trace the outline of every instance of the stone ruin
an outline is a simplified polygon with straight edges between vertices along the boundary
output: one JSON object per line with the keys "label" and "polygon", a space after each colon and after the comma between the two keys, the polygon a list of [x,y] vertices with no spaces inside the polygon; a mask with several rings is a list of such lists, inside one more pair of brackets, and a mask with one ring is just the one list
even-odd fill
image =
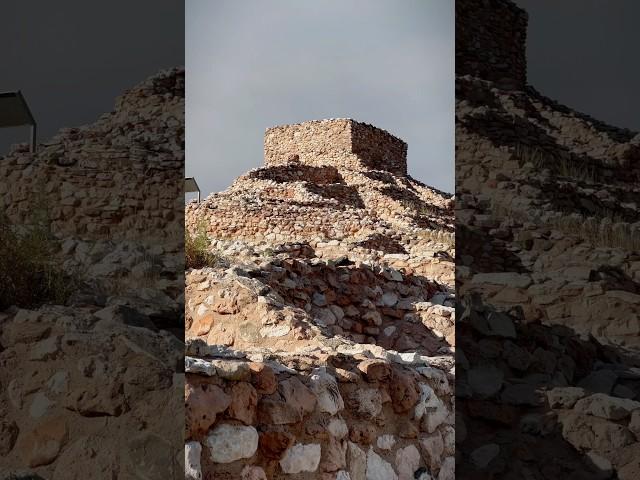
{"label": "stone ruin", "polygon": [[59,236],[85,239],[165,237],[171,231],[178,240],[182,229],[184,160],[184,69],[171,69],[157,74],[127,91],[116,100],[114,111],[103,114],[95,123],[79,127],[61,129],[56,135],[39,145],[36,153],[29,152],[29,144],[16,144],[6,156],[0,158],[0,177],[7,181],[0,183],[0,205],[13,224],[21,224],[32,221],[34,206],[47,210],[53,232]]}
{"label": "stone ruin", "polygon": [[183,450],[183,305],[180,301],[184,291],[183,204],[182,195],[184,164],[184,68],[175,68],[155,74],[126,92],[116,102],[114,110],[101,116],[95,123],[77,128],[65,128],[31,154],[27,145],[18,145],[0,160],[0,208],[15,227],[31,222],[35,208],[48,209],[51,230],[61,247],[52,253],[52,260],[71,273],[78,272],[78,285],[67,300],[50,299],[56,304],[10,306],[0,314],[0,477],[61,480],[93,478],[184,478]]}
{"label": "stone ruin", "polygon": [[452,197],[411,178],[407,172],[407,144],[383,130],[348,119],[331,119],[270,128],[265,133],[265,165],[240,176],[228,189],[186,206],[186,224],[191,233],[204,227],[220,264],[187,271],[185,297],[187,353],[186,374],[186,427],[185,464],[187,480],[206,478],[254,480],[306,479],[337,480],[389,479],[454,480],[453,354],[455,314],[453,288],[454,259]]}
{"label": "stone ruin", "polygon": [[399,176],[407,176],[407,144],[385,131],[374,126],[349,119],[328,119],[274,127],[266,130],[264,141],[264,158],[267,167],[281,165],[297,161],[301,164],[316,167],[327,166],[343,170],[361,170],[365,169],[386,171]]}
{"label": "stone ruin", "polygon": [[525,43],[527,14],[509,0],[457,0],[456,5],[456,238],[459,243],[456,270],[456,291],[458,295],[456,411],[456,470],[462,478],[617,478],[623,480],[640,479],[640,376],[639,372],[640,264],[638,260],[640,134],[604,123],[543,96],[526,83]]}
{"label": "stone ruin", "polygon": [[407,144],[381,129],[349,119],[313,121],[267,129],[264,142],[265,166],[253,169],[240,177],[225,191],[213,194],[199,204],[189,203],[186,210],[186,225],[191,232],[204,223],[211,238],[274,242],[332,240],[349,241],[354,244],[373,243],[386,252],[406,253],[406,248],[418,247],[421,237],[438,231],[453,236],[452,197],[423,184],[407,175]]}
{"label": "stone ruin", "polygon": [[456,2],[456,33],[456,76],[469,75],[491,81],[501,88],[521,90],[526,87],[526,59],[525,50],[528,15],[525,11],[509,1],[495,0],[463,0]]}

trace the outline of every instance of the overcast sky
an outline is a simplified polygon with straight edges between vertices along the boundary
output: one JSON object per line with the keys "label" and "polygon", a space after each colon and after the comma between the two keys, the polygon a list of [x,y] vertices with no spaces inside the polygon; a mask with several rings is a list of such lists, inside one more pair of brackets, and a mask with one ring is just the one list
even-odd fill
{"label": "overcast sky", "polygon": [[640,130],[640,97],[638,90],[640,83],[640,62],[638,62],[640,2],[636,0],[617,0],[613,1],[589,0],[516,0],[529,14],[528,45],[528,81],[542,93],[568,106],[616,126]]}
{"label": "overcast sky", "polygon": [[383,128],[407,142],[409,173],[421,181],[452,193],[454,185],[454,2],[447,0],[325,0],[317,2],[293,0],[187,0],[186,5],[187,130],[186,173],[195,176],[204,195],[225,189],[235,178],[251,168],[263,165],[263,137],[266,127],[315,119],[349,117]]}
{"label": "overcast sky", "polygon": [[[162,69],[184,65],[184,8],[182,2],[174,0],[111,0],[107,2],[79,0],[42,1],[38,0],[14,0],[3,2],[0,18],[0,41],[3,46],[0,82],[0,91],[22,90],[38,124],[40,142],[45,141],[62,127],[72,127],[94,122],[101,114],[112,110],[117,96]],[[0,155],[4,155],[11,143],[28,141],[28,127],[0,130]]]}

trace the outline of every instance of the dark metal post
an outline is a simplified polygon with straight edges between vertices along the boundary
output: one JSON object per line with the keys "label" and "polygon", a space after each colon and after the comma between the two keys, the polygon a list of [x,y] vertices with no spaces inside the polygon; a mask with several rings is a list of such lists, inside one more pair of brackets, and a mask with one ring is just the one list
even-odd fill
{"label": "dark metal post", "polygon": [[34,153],[36,152],[36,138],[37,127],[35,123],[34,122],[31,126],[30,152]]}

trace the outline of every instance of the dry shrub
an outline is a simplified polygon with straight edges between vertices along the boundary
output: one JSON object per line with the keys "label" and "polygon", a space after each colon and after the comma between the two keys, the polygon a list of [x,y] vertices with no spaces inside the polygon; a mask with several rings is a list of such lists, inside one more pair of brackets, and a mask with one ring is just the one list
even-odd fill
{"label": "dry shrub", "polygon": [[0,214],[0,308],[6,308],[12,305],[28,308],[37,306],[45,303],[64,304],[79,284],[76,275],[67,273],[62,268],[59,261],[55,256],[60,247],[58,241],[51,233],[46,212],[34,210],[31,223],[24,225],[12,225],[4,214]]}
{"label": "dry shrub", "polygon": [[210,240],[207,234],[205,223],[201,222],[198,225],[194,234],[192,234],[185,228],[185,268],[199,269],[207,267],[214,267],[223,265],[225,263],[223,258],[218,254],[212,251],[210,247]]}

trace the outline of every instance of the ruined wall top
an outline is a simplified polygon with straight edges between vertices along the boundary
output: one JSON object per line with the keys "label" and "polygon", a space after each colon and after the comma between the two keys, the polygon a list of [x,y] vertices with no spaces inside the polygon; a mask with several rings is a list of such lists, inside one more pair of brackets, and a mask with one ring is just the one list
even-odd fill
{"label": "ruined wall top", "polygon": [[526,12],[509,0],[456,0],[456,76],[471,75],[495,82],[503,89],[523,89],[526,84],[526,60],[525,51],[528,16]]}
{"label": "ruined wall top", "polygon": [[329,119],[325,120],[310,121],[297,124],[277,126],[266,130],[264,141],[265,165],[274,166],[298,161],[303,164],[314,166],[332,165],[339,169],[361,170],[366,169],[387,171],[399,176],[407,176],[407,143],[383,130],[368,124],[357,122],[351,119]]}

